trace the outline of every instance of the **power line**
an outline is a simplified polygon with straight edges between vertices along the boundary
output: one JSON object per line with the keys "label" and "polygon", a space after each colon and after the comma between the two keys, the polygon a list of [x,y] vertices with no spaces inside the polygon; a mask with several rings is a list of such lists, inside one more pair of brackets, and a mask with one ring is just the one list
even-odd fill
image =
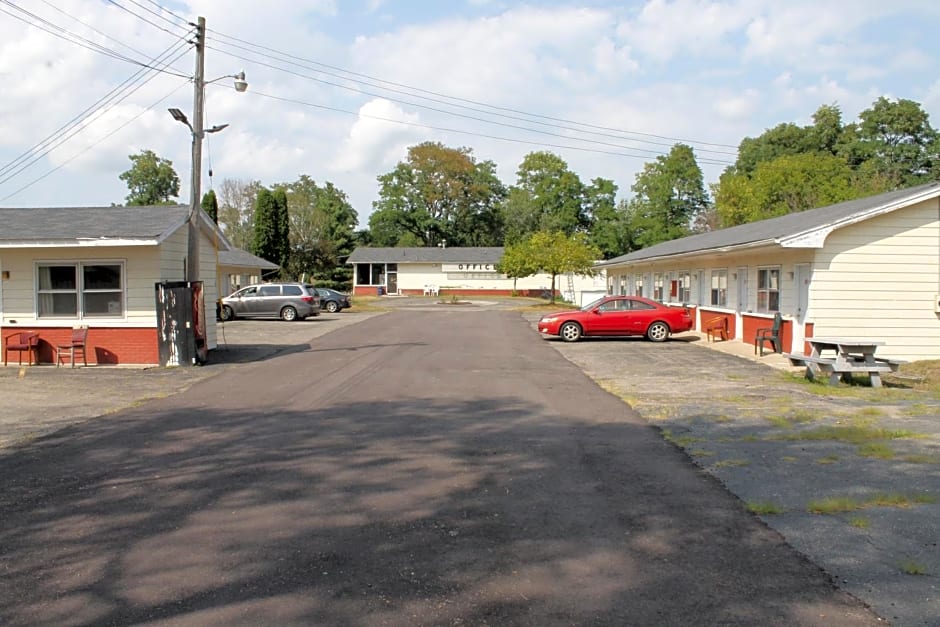
{"label": "power line", "polygon": [[[111,91],[105,98],[100,100],[54,132],[41,142],[15,159],[0,171],[4,176],[0,180],[0,185],[5,184],[70,139],[87,128],[91,123],[118,104],[122,102],[156,77],[160,73],[153,70],[148,78],[142,78],[141,70],[123,83],[121,87]],[[188,49],[180,52],[172,59],[165,63],[170,64],[176,61],[184,55],[188,53]],[[78,118],[93,108],[94,112],[79,119]],[[100,103],[107,104],[102,108],[94,108]],[[179,43],[173,46],[178,47]]]}
{"label": "power line", "polygon": [[[398,124],[466,135],[506,142],[595,153],[643,159],[649,156],[566,145],[561,145],[510,138],[420,123],[375,116],[295,99],[268,94],[252,89],[249,94],[289,103],[342,113],[365,118]],[[697,159],[697,162],[709,165],[732,165],[728,162],[706,159]]]}
{"label": "power line", "polygon": [[482,118],[396,98],[347,86],[310,76],[274,65],[262,62],[235,54],[208,45],[206,47],[241,60],[260,65],[302,78],[362,94],[432,111],[456,117],[518,130],[576,141],[587,142],[599,145],[647,153],[647,155],[658,156],[665,154],[664,152],[598,140],[575,137],[545,130]]}
{"label": "power line", "polygon": [[5,201],[21,192],[49,176],[77,158],[82,155],[123,129],[166,100],[189,83],[188,81],[182,83],[168,93],[163,97],[118,127],[63,162],[10,194],[0,199],[0,201]]}
{"label": "power line", "polygon": [[[107,0],[107,2],[122,10],[138,19],[152,26],[157,29],[175,36],[179,36],[179,31],[175,32],[168,29],[135,12],[120,4],[115,0]],[[182,28],[178,25],[171,22],[172,25],[176,28]],[[148,11],[153,12],[148,9]]]}
{"label": "power line", "polygon": [[174,17],[185,25],[193,25],[193,23],[185,18],[174,12],[168,8],[161,5],[160,3],[153,0],[145,0],[150,4],[156,7],[160,10]]}
{"label": "power line", "polygon": [[[294,55],[211,30],[209,32],[226,39],[245,44],[250,48],[227,42],[217,40],[221,44],[244,50],[268,58],[298,66],[327,75],[393,92],[426,99],[431,101],[493,115],[581,132],[592,133],[584,130],[540,122],[527,118],[537,118],[557,123],[570,124],[605,132],[595,133],[602,136],[609,136],[659,145],[671,145],[676,142],[732,149],[736,152],[730,152],[698,148],[703,152],[707,151],[719,154],[736,155],[737,146],[733,145],[672,137],[597,125],[537,114],[469,99],[449,95],[371,76]],[[526,118],[481,111],[477,108],[464,106],[434,98],[427,98],[417,94],[421,93],[478,106],[525,116]],[[634,135],[670,141],[670,144],[661,144],[623,136]],[[375,82],[405,89],[411,91],[403,91],[349,78],[349,76],[361,77]],[[305,66],[294,60],[343,73],[337,74]],[[287,59],[277,59],[251,48],[273,53]],[[619,135],[609,135],[615,132]]]}

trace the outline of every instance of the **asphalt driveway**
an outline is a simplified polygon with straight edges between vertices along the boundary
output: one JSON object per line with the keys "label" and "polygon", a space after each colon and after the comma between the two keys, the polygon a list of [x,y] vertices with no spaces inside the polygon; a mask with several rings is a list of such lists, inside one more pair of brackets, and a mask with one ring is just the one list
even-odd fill
{"label": "asphalt driveway", "polygon": [[716,624],[875,625],[881,621],[861,603],[836,589],[826,575],[740,506],[739,502],[617,398],[599,388],[549,344],[539,340],[517,313],[483,310],[391,312],[337,330],[295,350],[285,349],[260,362],[238,364],[181,392],[25,442],[1,455],[0,536],[0,622],[6,624],[109,625],[114,624],[547,625]]}

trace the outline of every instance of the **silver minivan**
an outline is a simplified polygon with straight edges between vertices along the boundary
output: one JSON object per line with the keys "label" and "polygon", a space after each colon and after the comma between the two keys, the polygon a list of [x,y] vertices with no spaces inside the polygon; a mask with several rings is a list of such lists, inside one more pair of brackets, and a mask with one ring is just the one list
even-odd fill
{"label": "silver minivan", "polygon": [[221,320],[226,321],[241,317],[247,318],[256,317],[278,317],[285,321],[302,320],[309,316],[317,316],[320,312],[320,298],[315,290],[310,290],[302,283],[284,282],[286,283],[266,283],[245,287],[226,297],[222,298],[219,316]]}

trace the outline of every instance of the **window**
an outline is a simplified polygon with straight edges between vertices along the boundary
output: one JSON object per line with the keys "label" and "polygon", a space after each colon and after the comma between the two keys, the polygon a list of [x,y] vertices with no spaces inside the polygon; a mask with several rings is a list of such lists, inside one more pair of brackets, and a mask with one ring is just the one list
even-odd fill
{"label": "window", "polygon": [[262,297],[277,296],[281,296],[281,285],[262,285],[258,291],[258,295]]}
{"label": "window", "polygon": [[[364,263],[356,264],[356,285],[385,285],[386,264],[382,263],[372,264]],[[397,264],[388,264],[388,270],[394,273],[397,269]]]}
{"label": "window", "polygon": [[691,303],[691,275],[690,271],[679,272],[679,302],[686,303]]}
{"label": "window", "polygon": [[653,293],[652,298],[660,302],[664,302],[664,275],[661,273],[655,273],[653,276]]}
{"label": "window", "polygon": [[727,307],[727,269],[719,269],[711,271],[711,305],[722,307]]}
{"label": "window", "polygon": [[636,274],[634,277],[634,291],[633,295],[638,296],[643,296],[643,276],[640,274]]}
{"label": "window", "polygon": [[41,318],[60,317],[66,318],[105,317],[123,317],[124,310],[123,263],[80,263],[53,263],[37,265],[37,316]]}
{"label": "window", "polygon": [[757,311],[766,313],[779,311],[779,287],[780,267],[772,268],[758,268],[758,275],[757,304]]}

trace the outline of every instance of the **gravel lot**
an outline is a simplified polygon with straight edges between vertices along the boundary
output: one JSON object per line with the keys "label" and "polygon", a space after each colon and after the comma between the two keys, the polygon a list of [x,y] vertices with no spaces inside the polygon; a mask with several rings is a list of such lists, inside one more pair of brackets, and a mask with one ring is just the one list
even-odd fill
{"label": "gravel lot", "polygon": [[[707,349],[695,336],[681,337],[661,345],[639,340],[592,340],[573,344],[539,339],[533,330],[533,341],[546,341],[610,392],[627,401],[687,454],[704,471],[716,477],[745,504],[763,502],[782,508],[783,513],[761,516],[768,525],[785,536],[789,543],[831,574],[843,589],[871,605],[875,611],[895,625],[940,625],[940,488],[940,401],[897,388],[832,390],[787,378],[786,374],[751,360]],[[0,454],[43,434],[153,398],[173,394],[201,380],[250,361],[263,360],[282,351],[303,350],[320,335],[378,314],[351,311],[293,323],[243,320],[225,323],[220,349],[210,354],[210,363],[200,368],[152,369],[30,367],[0,369]],[[872,506],[853,512],[822,515],[808,512],[810,501],[845,496],[861,502],[880,494],[912,500],[903,507]],[[863,434],[877,428],[917,436],[854,442],[835,439],[811,439],[822,427],[853,428]],[[427,299],[389,300],[390,307],[434,307]],[[472,314],[474,306],[454,308],[455,313]],[[488,307],[512,306],[516,303],[476,303]],[[538,314],[524,314],[533,326]],[[914,502],[924,496],[935,502]]]}
{"label": "gravel lot", "polygon": [[[786,537],[788,543],[830,573],[840,587],[869,604],[878,613],[895,625],[940,625],[940,404],[940,399],[923,398],[907,389],[838,386],[835,390],[800,380],[758,362],[708,349],[704,341],[688,333],[660,346],[640,339],[592,340],[572,344],[545,339],[610,392],[626,400],[707,473],[716,476],[743,504],[765,502],[781,507],[784,513],[762,516],[763,521]],[[878,495],[909,498],[904,507],[871,506],[857,511],[823,515],[808,512],[810,501],[847,496],[861,503]],[[912,438],[867,439],[874,429],[911,432]],[[822,438],[826,427],[843,439],[855,435],[861,443]],[[538,315],[526,315],[534,325]],[[915,502],[921,497],[935,502]]]}

